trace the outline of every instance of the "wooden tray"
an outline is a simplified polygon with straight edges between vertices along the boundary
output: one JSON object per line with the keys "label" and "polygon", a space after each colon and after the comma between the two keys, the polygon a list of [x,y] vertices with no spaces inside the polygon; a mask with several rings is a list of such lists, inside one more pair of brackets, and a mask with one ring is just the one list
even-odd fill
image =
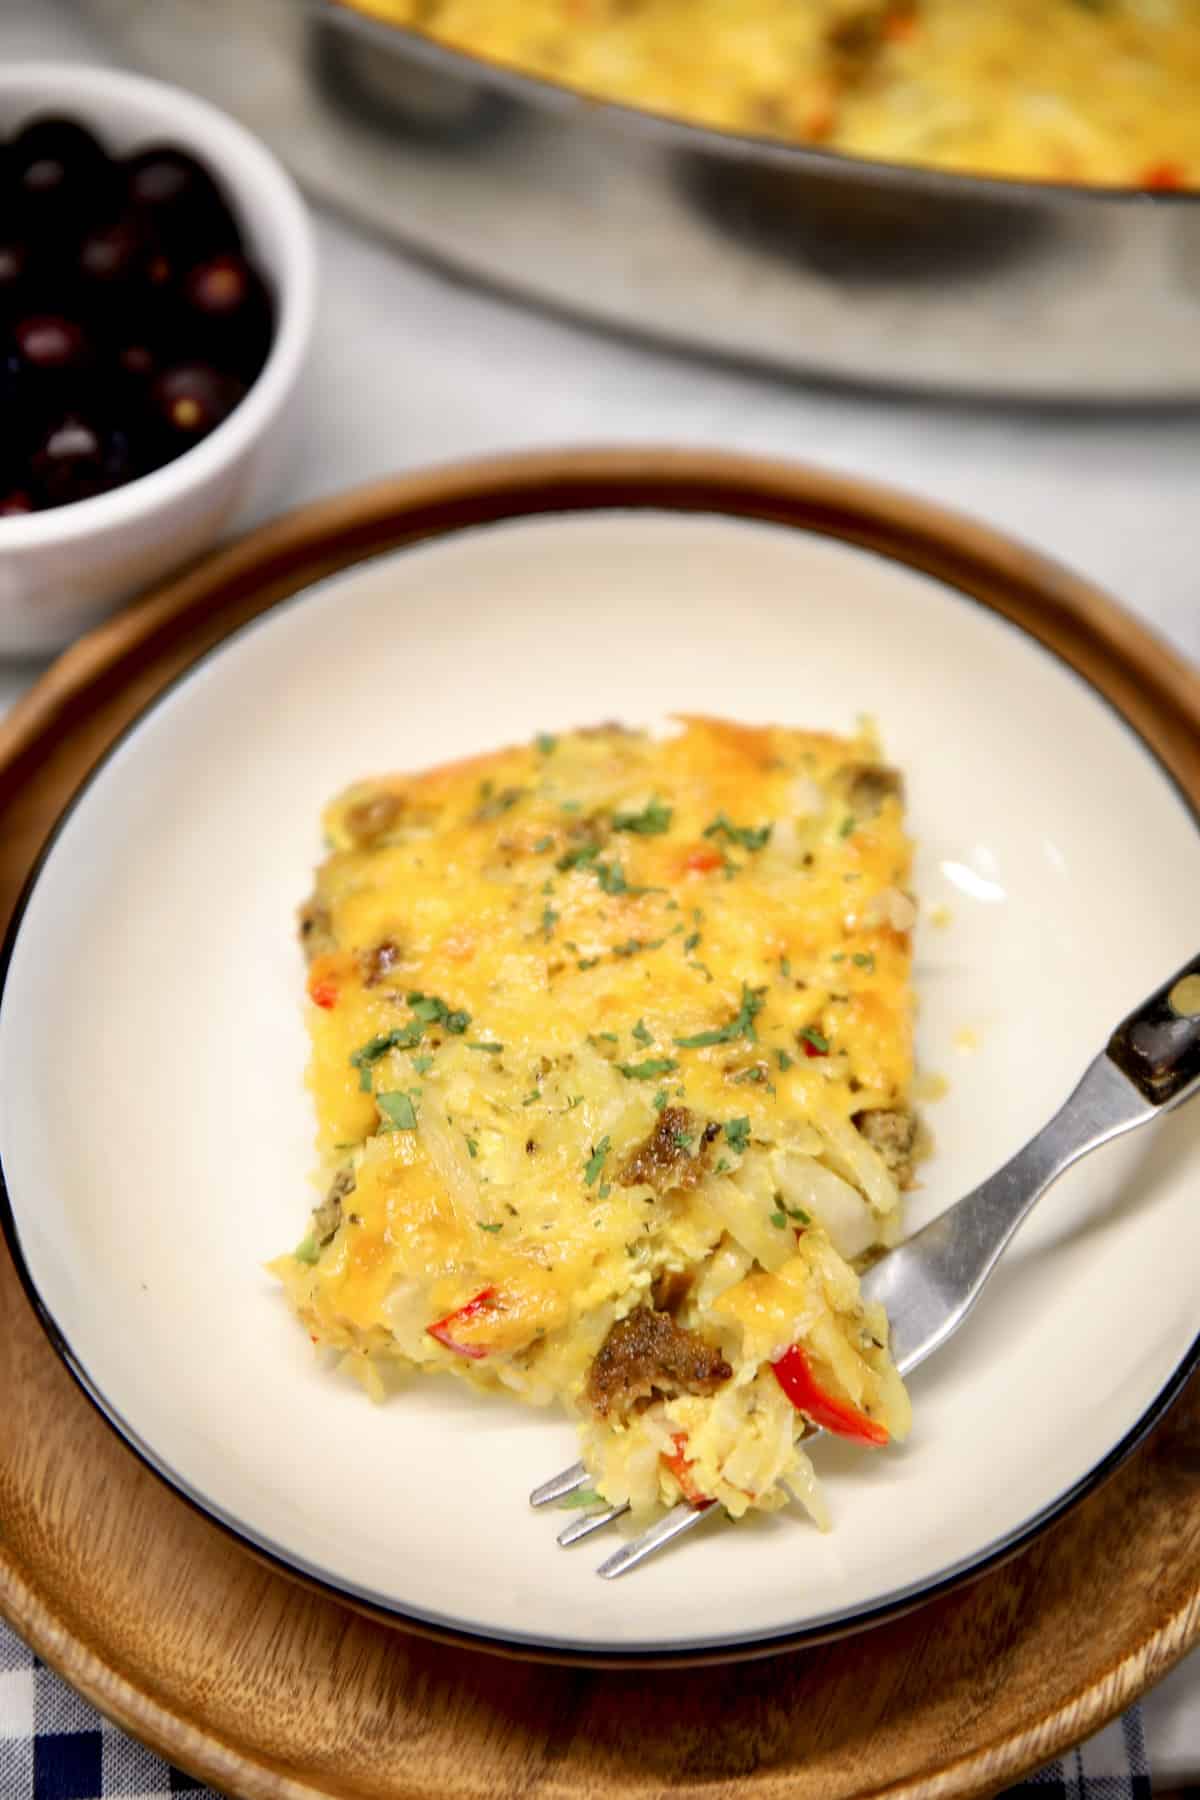
{"label": "wooden tray", "polygon": [[[1153,1434],[1102,1488],[1005,1565],[887,1625],[802,1654],[683,1670],[559,1668],[460,1648],[374,1621],[265,1567],[147,1473],[80,1394],[42,1335],[7,1257],[0,1250],[0,1609],[45,1659],[124,1728],[214,1785],[244,1796],[321,1795],[407,1800],[559,1800],[672,1794],[698,1800],[833,1800],[886,1793],[909,1800],[990,1793],[1096,1729],[1166,1671],[1200,1634],[1200,1384],[1194,1382]],[[514,458],[391,481],[298,511],[221,553],[76,644],[0,727],[0,912],[7,915],[47,829],[87,769],[141,706],[231,628],[319,577],[393,545],[511,514],[613,505],[723,511],[791,523],[872,547],[944,578],[1018,622],[1088,675],[1154,746],[1194,801],[1200,800],[1200,683],[1162,644],[1084,583],[980,528],[907,499],[829,475],[725,457],[633,451]]]}

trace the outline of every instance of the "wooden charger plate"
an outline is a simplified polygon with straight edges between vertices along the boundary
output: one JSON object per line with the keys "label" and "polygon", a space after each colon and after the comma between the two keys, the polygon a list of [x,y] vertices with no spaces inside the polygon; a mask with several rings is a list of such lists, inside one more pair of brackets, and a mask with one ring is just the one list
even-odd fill
{"label": "wooden charger plate", "polygon": [[[328,1795],[401,1800],[556,1800],[674,1794],[712,1800],[839,1800],[843,1796],[963,1796],[993,1792],[1100,1727],[1172,1666],[1200,1634],[1200,1382],[1193,1381],[1158,1428],[1101,1488],[1005,1564],[885,1625],[809,1651],[686,1669],[567,1668],[470,1648],[375,1620],[262,1564],[159,1482],[111,1431],[73,1383],[39,1327],[7,1255],[0,1249],[0,1609],[37,1652],[116,1722],[186,1769],[239,1796]],[[943,579],[1018,623],[1084,673],[1149,741],[1195,803],[1200,803],[1200,685],[1191,671],[1142,627],[1081,581],[980,527],[900,496],[824,473],[715,455],[619,451],[517,457],[393,480],[299,510],[225,550],[92,633],[61,658],[0,729],[0,910],[7,917],[47,831],[84,774],[138,711],[212,644],[312,581],[378,552],[465,526],[522,514],[618,506],[720,512],[786,523],[869,547]]]}

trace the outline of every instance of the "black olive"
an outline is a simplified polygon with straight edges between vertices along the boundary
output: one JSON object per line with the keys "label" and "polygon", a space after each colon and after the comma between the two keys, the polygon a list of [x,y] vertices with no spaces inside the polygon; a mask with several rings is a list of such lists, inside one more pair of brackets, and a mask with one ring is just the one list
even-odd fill
{"label": "black olive", "polygon": [[89,218],[107,205],[116,181],[114,166],[96,137],[77,121],[47,115],[27,123],[11,142],[8,154],[8,181],[16,210],[30,232],[44,238],[50,232],[78,232]]}
{"label": "black olive", "polygon": [[168,459],[181,453],[210,433],[237,405],[245,393],[245,386],[234,378],[203,364],[178,364],[164,371],[153,384],[152,402],[162,455]]}
{"label": "black olive", "polygon": [[76,120],[64,116],[44,115],[27,121],[11,139],[8,149],[10,175],[24,185],[43,189],[54,184],[67,173],[74,174],[81,170],[87,171],[109,160],[103,146],[93,133]]}
{"label": "black olive", "polygon": [[159,370],[159,357],[151,343],[135,337],[128,341],[122,341],[116,352],[116,363],[121,372],[137,382],[149,384]]}
{"label": "black olive", "polygon": [[8,385],[14,408],[37,422],[54,410],[83,402],[90,394],[96,371],[95,345],[78,321],[56,314],[35,314],[19,319],[11,331],[7,364]]}
{"label": "black olive", "polygon": [[105,416],[123,423],[158,461],[165,452],[157,452],[157,440],[161,435],[156,423],[153,396],[154,384],[164,365],[161,347],[157,342],[115,332],[109,341],[105,359],[96,381],[97,402]]}
{"label": "black olive", "polygon": [[184,278],[178,327],[180,338],[189,351],[249,382],[258,374],[267,358],[272,338],[272,307],[267,288],[255,269],[241,256],[225,253],[192,267]]}
{"label": "black olive", "polygon": [[19,320],[12,330],[13,341],[21,361],[31,370],[56,374],[79,371],[87,366],[91,358],[91,348],[85,331],[75,320],[54,314],[34,314]]}
{"label": "black olive", "polygon": [[170,253],[192,263],[221,250],[241,251],[242,241],[234,216],[210,172],[195,158],[171,145],[150,147],[129,158],[124,165],[127,194],[132,204],[144,214],[155,237]]}
{"label": "black olive", "polygon": [[115,216],[96,221],[83,235],[74,264],[71,292],[84,312],[108,313],[115,308],[127,308],[136,289],[145,279],[153,249],[145,223],[135,211],[127,210]]}
{"label": "black olive", "polygon": [[44,505],[56,506],[95,496],[127,482],[138,473],[129,436],[123,429],[107,425],[80,412],[64,412],[52,422],[34,451],[31,467],[36,491]]}
{"label": "black olive", "polygon": [[0,329],[19,313],[31,310],[30,296],[33,261],[29,245],[18,238],[0,239]]}

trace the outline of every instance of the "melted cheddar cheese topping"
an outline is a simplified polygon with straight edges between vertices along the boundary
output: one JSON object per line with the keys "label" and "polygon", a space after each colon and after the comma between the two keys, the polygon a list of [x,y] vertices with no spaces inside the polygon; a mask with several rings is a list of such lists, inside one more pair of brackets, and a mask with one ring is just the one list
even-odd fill
{"label": "melted cheddar cheese topping", "polygon": [[315,1341],[338,1352],[376,1394],[403,1368],[444,1372],[539,1403],[559,1400],[583,1420],[585,1454],[601,1491],[645,1508],[693,1488],[731,1506],[783,1504],[782,1480],[821,1511],[797,1436],[804,1422],[771,1366],[800,1343],[822,1390],[882,1434],[904,1431],[908,1404],[886,1354],[886,1322],[859,1302],[853,1261],[894,1239],[912,1156],[909,848],[899,782],[867,730],[852,738],[691,718],[661,738],[612,727],[563,735],[418,775],[366,781],[337,798],[324,819],[330,850],[302,916],[322,1196],[298,1250],[273,1265]]}

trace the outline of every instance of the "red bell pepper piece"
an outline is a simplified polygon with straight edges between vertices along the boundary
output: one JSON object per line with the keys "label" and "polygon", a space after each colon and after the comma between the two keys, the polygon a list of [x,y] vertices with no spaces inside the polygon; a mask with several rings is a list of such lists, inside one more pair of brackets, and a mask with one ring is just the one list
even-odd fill
{"label": "red bell pepper piece", "polygon": [[686,1458],[685,1449],[688,1440],[686,1433],[680,1432],[672,1435],[673,1450],[672,1454],[661,1453],[662,1460],[675,1477],[686,1501],[696,1509],[703,1509],[714,1503],[710,1497],[704,1495],[697,1487],[691,1476],[692,1463]]}
{"label": "red bell pepper piece", "polygon": [[336,1005],[338,998],[338,988],[336,983],[331,979],[327,977],[314,981],[309,990],[310,997],[315,1004],[326,1010],[332,1009]]}
{"label": "red bell pepper piece", "polygon": [[1164,161],[1149,166],[1143,171],[1139,185],[1145,190],[1158,191],[1176,191],[1184,186],[1184,172],[1180,164]]}
{"label": "red bell pepper piece", "polygon": [[882,34],[890,43],[902,43],[908,41],[917,35],[918,22],[914,11],[900,11],[889,14],[882,23]]}
{"label": "red bell pepper piece", "polygon": [[694,848],[687,853],[684,863],[685,873],[708,873],[724,865],[724,858],[720,850],[708,845],[701,845]]}
{"label": "red bell pepper piece", "polygon": [[462,1321],[470,1319],[487,1310],[495,1296],[496,1290],[493,1285],[482,1290],[464,1305],[425,1328],[428,1334],[452,1352],[476,1360],[484,1358],[488,1353],[487,1346],[457,1343],[451,1335],[449,1328]]}
{"label": "red bell pepper piece", "polygon": [[798,1345],[793,1345],[771,1366],[785,1394],[796,1409],[804,1414],[814,1425],[859,1442],[880,1446],[889,1443],[889,1433],[886,1427],[848,1402],[839,1399],[824,1389],[815,1378],[804,1350]]}

